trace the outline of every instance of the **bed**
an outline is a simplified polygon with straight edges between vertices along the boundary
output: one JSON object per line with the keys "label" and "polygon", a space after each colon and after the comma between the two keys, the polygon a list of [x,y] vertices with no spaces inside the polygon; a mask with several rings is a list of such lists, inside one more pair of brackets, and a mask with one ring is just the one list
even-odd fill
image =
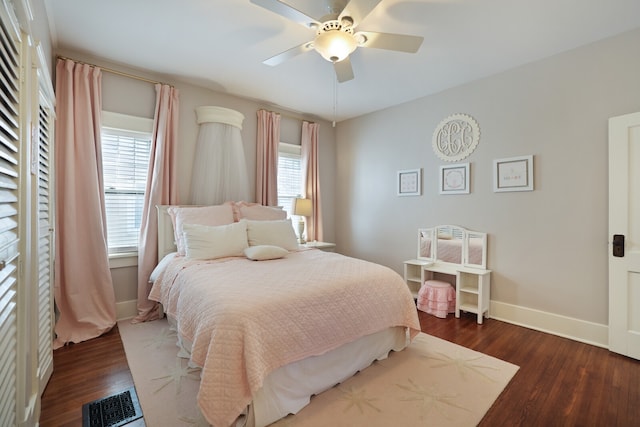
{"label": "bed", "polygon": [[[291,413],[295,413],[309,403],[311,397],[350,377],[376,360],[385,358],[391,350],[401,351],[420,330],[413,298],[402,278],[395,272],[383,266],[333,253],[298,247],[290,220],[273,219],[271,208],[233,204],[233,217],[228,224],[216,225],[181,222],[174,213],[196,208],[158,206],[159,268],[155,270],[150,298],[161,303],[169,320],[177,329],[181,351],[193,364],[202,368],[198,404],[205,418],[214,426],[265,426]],[[239,237],[245,232],[246,246],[241,254],[204,259],[192,256],[195,252],[188,247],[195,240],[197,249],[202,249],[201,234],[219,237],[222,229]],[[282,257],[250,254],[256,260],[248,258],[251,249],[286,248]],[[181,242],[174,228],[183,228]],[[228,209],[225,219],[218,222],[229,222]],[[179,251],[181,243],[185,246],[184,254]]]}

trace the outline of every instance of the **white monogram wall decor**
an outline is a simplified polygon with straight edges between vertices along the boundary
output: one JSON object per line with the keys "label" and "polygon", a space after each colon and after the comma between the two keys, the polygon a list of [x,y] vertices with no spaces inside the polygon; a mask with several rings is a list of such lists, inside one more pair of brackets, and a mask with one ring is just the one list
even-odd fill
{"label": "white monogram wall decor", "polygon": [[471,154],[475,149],[479,142],[480,134],[478,123],[470,116],[463,114],[455,114],[446,118],[438,125],[433,134],[432,143],[433,149],[436,155],[443,160],[451,162],[462,160]]}

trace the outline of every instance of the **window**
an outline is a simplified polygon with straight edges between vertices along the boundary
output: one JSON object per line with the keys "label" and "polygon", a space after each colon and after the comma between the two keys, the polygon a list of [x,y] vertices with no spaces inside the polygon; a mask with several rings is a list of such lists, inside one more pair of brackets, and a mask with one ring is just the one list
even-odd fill
{"label": "window", "polygon": [[283,207],[290,218],[292,215],[292,209],[293,199],[300,196],[302,192],[302,178],[301,155],[301,146],[284,143],[280,143],[279,146],[277,191],[278,193],[278,205]]}
{"label": "window", "polygon": [[105,205],[107,221],[107,235],[109,254],[113,254],[137,251],[138,239],[145,193],[148,167],[149,163],[153,121],[148,119],[103,112],[103,123],[101,132],[105,199]]}

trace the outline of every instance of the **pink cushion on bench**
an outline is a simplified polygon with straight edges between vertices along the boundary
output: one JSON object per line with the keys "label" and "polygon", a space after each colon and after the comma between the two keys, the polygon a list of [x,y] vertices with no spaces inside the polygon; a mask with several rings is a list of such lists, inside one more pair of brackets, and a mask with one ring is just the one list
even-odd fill
{"label": "pink cushion on bench", "polygon": [[455,312],[455,291],[452,285],[447,282],[435,280],[427,280],[421,287],[418,294],[417,303],[417,308],[422,311],[440,318],[446,318],[447,314]]}

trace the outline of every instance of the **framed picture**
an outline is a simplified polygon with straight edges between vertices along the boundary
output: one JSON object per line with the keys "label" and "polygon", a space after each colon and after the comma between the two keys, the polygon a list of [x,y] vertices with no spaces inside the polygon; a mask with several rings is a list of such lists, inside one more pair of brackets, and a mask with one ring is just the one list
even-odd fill
{"label": "framed picture", "polygon": [[494,160],[494,192],[527,191],[534,191],[533,174],[533,155],[526,156],[516,157]]}
{"label": "framed picture", "polygon": [[440,185],[439,192],[441,194],[470,194],[470,173],[469,175],[470,166],[469,162],[464,164],[446,165],[440,167],[440,174],[439,181]]}
{"label": "framed picture", "polygon": [[397,196],[417,196],[421,195],[421,169],[413,169],[409,170],[402,170],[397,172]]}

